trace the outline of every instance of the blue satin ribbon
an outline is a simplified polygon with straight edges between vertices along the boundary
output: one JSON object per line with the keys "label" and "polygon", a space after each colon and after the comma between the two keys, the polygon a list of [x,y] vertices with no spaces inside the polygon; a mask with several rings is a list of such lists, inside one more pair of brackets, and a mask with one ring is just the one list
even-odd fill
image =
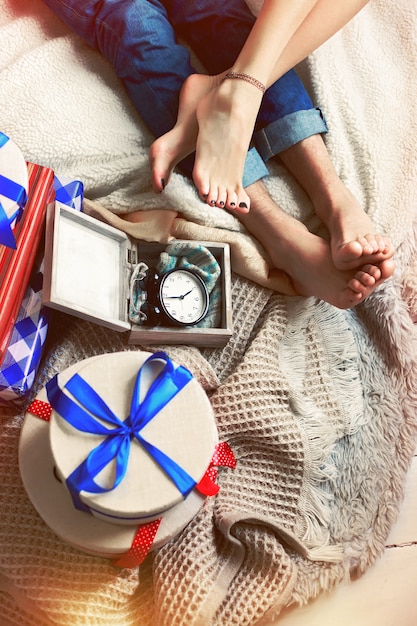
{"label": "blue satin ribbon", "polygon": [[[91,386],[77,373],[65,384],[65,389],[69,391],[78,403],[64,393],[58,385],[56,375],[46,386],[49,402],[56,412],[75,428],[81,431],[106,437],[71,474],[66,481],[76,509],[90,512],[89,508],[80,500],[80,491],[97,494],[113,490],[122,482],[127,470],[131,441],[134,437],[174,483],[185,498],[196,485],[195,480],[173,460],[156,447],[144,439],[140,432],[174,397],[192,378],[192,374],[185,368],[181,366],[176,367],[165,353],[157,352],[148,358],[138,372],[131,400],[130,413],[125,421],[120,420]],[[141,390],[141,379],[144,370],[151,361],[156,359],[165,361],[165,366],[152,383],[145,397],[140,402]],[[115,461],[115,476],[113,485],[108,488],[101,487],[93,480],[111,461]],[[109,424],[110,429],[96,419]]]}
{"label": "blue satin ribbon", "polygon": [[[11,217],[8,217],[4,208],[0,201],[0,244],[2,244],[13,249],[16,249],[16,243],[12,228],[12,224],[17,223],[20,219],[23,213],[23,208],[25,205],[27,200],[27,196],[25,188],[19,184],[1,175],[0,176],[0,194],[15,202],[19,207]],[[0,132],[0,148],[6,144],[9,139],[5,134]]]}

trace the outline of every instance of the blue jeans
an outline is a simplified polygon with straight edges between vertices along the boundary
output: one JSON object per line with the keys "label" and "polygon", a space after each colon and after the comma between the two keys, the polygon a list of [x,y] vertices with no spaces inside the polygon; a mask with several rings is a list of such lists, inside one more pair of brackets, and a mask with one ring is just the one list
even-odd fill
{"label": "blue jeans", "polygon": [[[232,66],[252,27],[254,18],[243,0],[44,0],[49,7],[91,46],[97,49],[110,61],[138,112],[153,134],[157,137],[169,131],[176,123],[180,89],[186,78],[197,71],[191,63],[188,47],[178,42],[178,37],[186,42],[210,74],[217,74]],[[268,174],[265,164],[267,160],[309,136],[328,131],[322,112],[314,106],[295,70],[290,70],[265,92],[253,136],[253,147],[249,150],[242,183],[246,186]],[[192,174],[193,156],[180,163],[187,174]]]}

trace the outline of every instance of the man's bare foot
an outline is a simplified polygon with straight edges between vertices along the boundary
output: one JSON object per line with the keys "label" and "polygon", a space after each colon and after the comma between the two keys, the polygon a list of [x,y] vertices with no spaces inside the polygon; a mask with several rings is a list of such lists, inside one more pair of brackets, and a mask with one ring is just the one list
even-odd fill
{"label": "man's bare foot", "polygon": [[342,183],[338,181],[339,192],[332,195],[332,205],[324,214],[323,207],[317,209],[318,214],[322,213],[324,221],[330,233],[332,256],[335,266],[339,269],[353,269],[366,264],[378,264],[391,258],[394,254],[395,250],[389,238],[376,233],[372,221],[362,208],[356,199]]}
{"label": "man's bare foot", "polygon": [[341,270],[357,268],[365,264],[377,264],[391,258],[395,251],[388,237],[377,234],[372,221],[339,177],[331,160],[328,151],[321,135],[315,134],[295,144],[280,154],[281,159],[310,197],[317,215],[327,227],[330,232],[332,256],[335,266]]}
{"label": "man's bare foot", "polygon": [[315,296],[341,309],[351,308],[364,301],[381,283],[392,275],[394,268],[394,263],[389,260],[381,262],[379,265],[365,264],[360,268],[349,270],[341,270],[336,268],[333,262],[330,246],[326,241],[312,234],[301,226],[296,234],[294,230],[291,236],[276,237],[275,244],[275,249],[272,253],[272,260],[276,266],[283,270],[291,277],[295,290],[302,296]]}
{"label": "man's bare foot", "polygon": [[262,93],[252,85],[240,80],[225,80],[201,99],[197,107],[198,135],[196,149],[196,159],[193,174],[194,181],[202,197],[206,197],[208,203],[224,204],[227,209],[239,210],[243,213],[249,211],[250,199],[241,184],[246,156],[262,97]]}
{"label": "man's bare foot", "polygon": [[315,296],[341,309],[351,308],[364,301],[381,283],[392,275],[395,265],[391,259],[384,260],[377,264],[367,263],[352,269],[337,269],[333,261],[331,247],[325,240],[309,232],[303,224],[288,215],[273,202],[262,182],[260,180],[247,188],[251,199],[251,211],[239,218],[252,235],[260,242],[267,252],[274,267],[286,272],[290,277],[297,292],[303,296]]}

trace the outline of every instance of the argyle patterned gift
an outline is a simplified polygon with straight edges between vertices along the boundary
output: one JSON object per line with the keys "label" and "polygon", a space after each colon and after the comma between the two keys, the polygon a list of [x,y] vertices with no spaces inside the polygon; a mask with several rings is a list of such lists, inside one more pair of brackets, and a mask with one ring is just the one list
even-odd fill
{"label": "argyle patterned gift", "polygon": [[82,210],[83,191],[83,182],[68,177],[60,176],[55,173],[54,183],[55,193],[55,202],[65,205],[80,211]]}
{"label": "argyle patterned gift", "polygon": [[0,255],[2,255],[2,247],[16,248],[16,243],[14,230],[21,218],[27,200],[28,184],[28,173],[24,157],[17,145],[6,135],[0,131]]}
{"label": "argyle patterned gift", "polygon": [[3,362],[15,323],[19,314],[20,306],[24,297],[44,229],[44,223],[47,205],[54,201],[55,193],[53,184],[54,174],[53,170],[47,167],[31,163],[27,164],[29,184],[26,204],[21,218],[14,232],[16,244],[16,248],[12,249],[8,247],[1,250],[0,267],[0,364]]}
{"label": "argyle patterned gift", "polygon": [[[32,387],[41,358],[46,339],[51,310],[42,305],[42,293],[43,273],[42,254],[40,253],[34,265],[29,283],[22,302],[3,360],[0,365],[0,403],[13,405],[22,403]],[[83,185],[81,181],[67,178],[54,174],[55,202],[59,202],[80,211],[82,207],[83,193]]]}
{"label": "argyle patterned gift", "polygon": [[19,312],[3,362],[0,369],[0,403],[17,403],[24,399],[33,384],[36,373],[41,357],[46,338],[50,313],[46,307],[42,307],[42,285],[43,279],[42,266],[37,265],[34,269]]}

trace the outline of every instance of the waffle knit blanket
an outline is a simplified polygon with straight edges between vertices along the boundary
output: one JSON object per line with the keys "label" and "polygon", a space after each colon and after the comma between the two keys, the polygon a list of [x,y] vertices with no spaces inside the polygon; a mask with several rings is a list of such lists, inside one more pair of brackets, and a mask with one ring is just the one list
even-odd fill
{"label": "waffle knit blanket", "polygon": [[[135,209],[171,211],[191,233],[209,227],[219,240],[229,239],[235,253],[233,288],[234,334],[225,348],[200,350],[184,346],[165,348],[171,357],[187,366],[206,389],[214,408],[220,439],[230,442],[238,467],[219,471],[219,495],[210,499],[180,535],[149,557],[139,569],[119,570],[106,560],[80,553],[57,538],[34,510],[18,477],[18,441],[24,411],[0,407],[0,601],[3,625],[11,626],[91,625],[108,626],[267,626],[284,607],[302,604],[350,576],[363,574],[381,553],[400,506],[406,472],[415,447],[416,427],[417,334],[413,322],[417,317],[415,256],[416,124],[412,117],[417,94],[416,9],[406,0],[389,5],[379,0],[370,3],[356,19],[299,67],[317,103],[323,108],[331,128],[327,146],[341,176],[363,203],[383,233],[388,232],[398,247],[396,276],[353,311],[341,311],[315,299],[283,296],[268,288],[268,266],[262,252],[232,216],[217,210],[207,213],[189,182],[176,173],[164,196],[151,194],[146,151],[151,141],[107,63],[70,33],[39,0],[1,0],[0,128],[20,146],[26,158],[52,167],[59,173],[83,179],[88,200],[117,216]],[[128,349],[124,336],[58,313],[52,322],[45,354],[32,396],[56,373],[85,357]],[[267,185],[276,201],[315,230],[319,229],[306,196],[279,164],[273,163]]]}

